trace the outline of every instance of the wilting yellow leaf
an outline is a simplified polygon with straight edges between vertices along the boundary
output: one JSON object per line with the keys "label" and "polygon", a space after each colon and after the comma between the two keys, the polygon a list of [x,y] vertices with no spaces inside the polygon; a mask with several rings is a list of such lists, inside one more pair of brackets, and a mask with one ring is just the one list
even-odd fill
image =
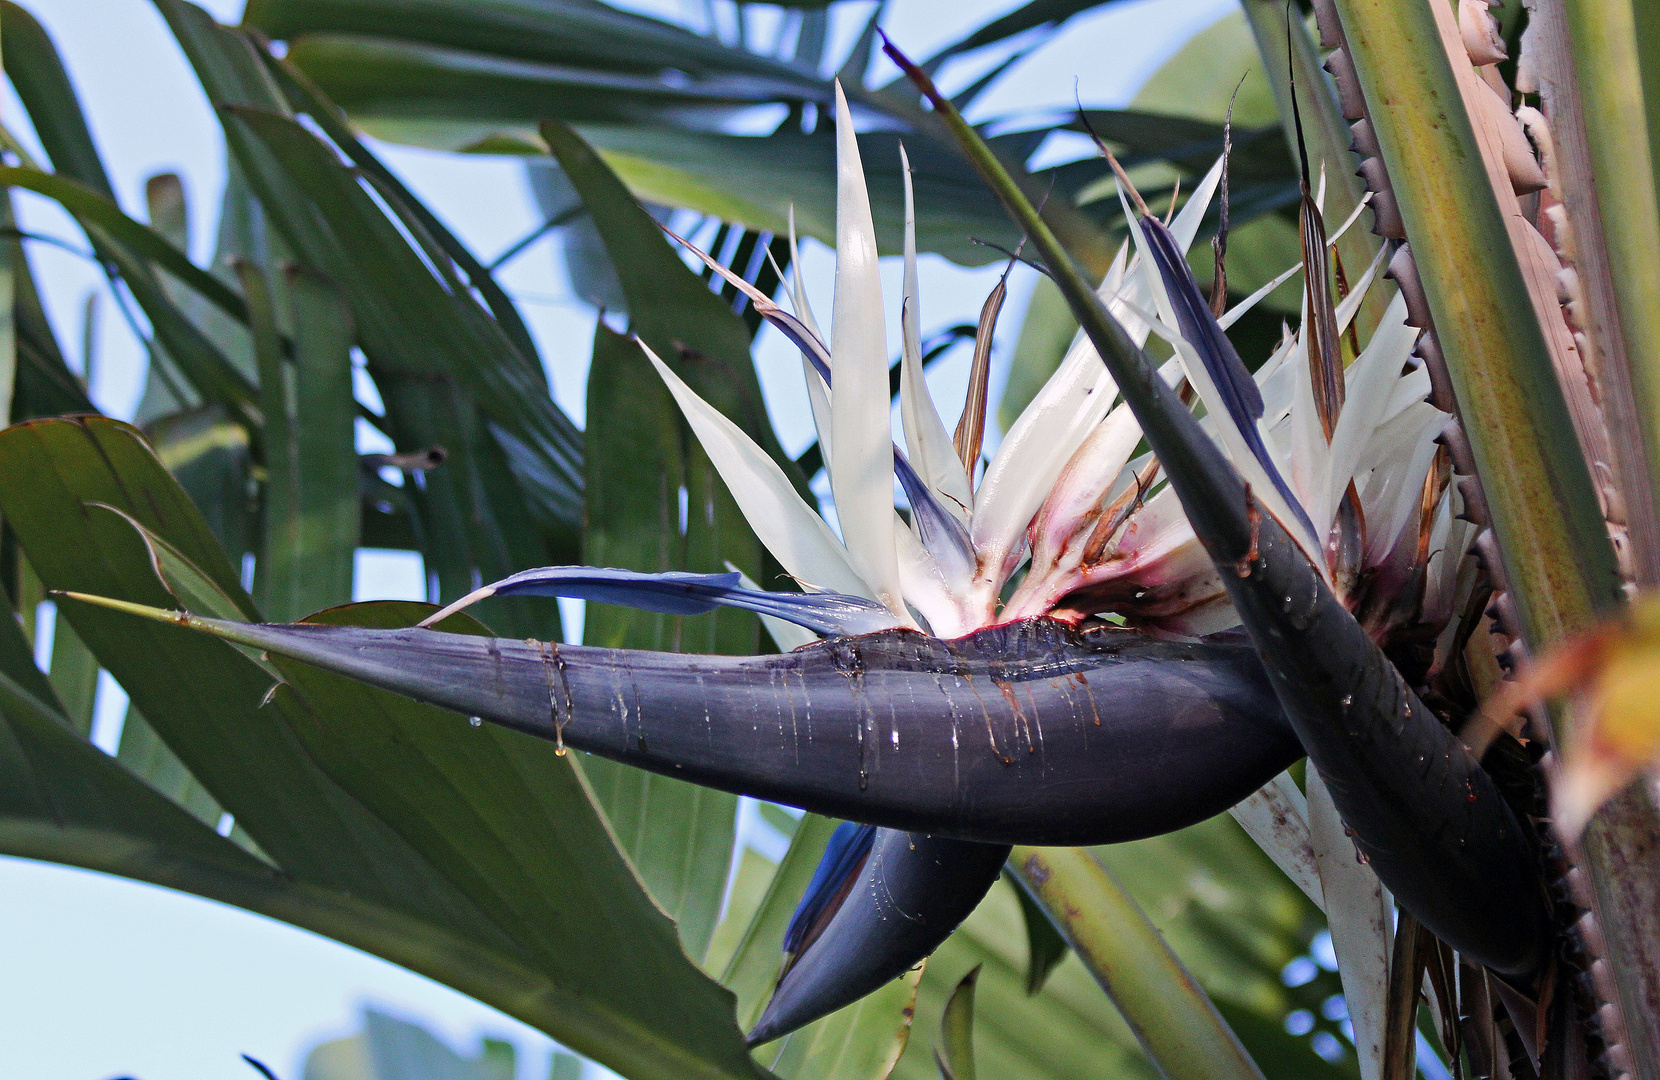
{"label": "wilting yellow leaf", "polygon": [[[1552,784],[1552,806],[1557,828],[1567,839],[1576,839],[1594,813],[1606,801],[1643,772],[1660,775],[1660,596],[1639,600],[1624,617],[1558,647],[1525,670],[1518,679],[1503,686],[1483,708],[1482,716],[1493,725],[1504,726],[1517,712],[1556,695],[1573,694],[1578,697],[1577,717],[1561,749],[1560,765]],[[1474,726],[1476,749],[1483,749],[1492,728]]]}

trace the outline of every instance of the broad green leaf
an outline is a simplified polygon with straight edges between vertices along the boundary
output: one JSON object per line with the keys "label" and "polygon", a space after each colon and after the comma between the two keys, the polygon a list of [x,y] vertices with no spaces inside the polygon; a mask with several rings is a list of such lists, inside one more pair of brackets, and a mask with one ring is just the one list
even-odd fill
{"label": "broad green leaf", "polygon": [[[686,438],[674,403],[636,345],[598,322],[596,328],[587,412],[586,453],[588,501],[582,558],[592,565],[651,571],[690,568],[692,533],[700,532],[707,495],[692,499]],[[735,830],[736,797],[594,758],[584,767],[616,833],[654,896],[677,921],[688,952],[697,959],[704,955],[719,914]],[[737,652],[755,650],[752,617],[674,616],[594,603],[584,619],[584,640],[587,644],[646,649]],[[681,498],[686,497],[688,510],[683,520]],[[737,540],[748,539],[740,524]]]}
{"label": "broad green leaf", "polygon": [[[417,857],[315,767],[288,730],[258,710],[271,681],[267,671],[235,649],[209,648],[169,627],[138,625],[68,600],[58,610],[128,693],[132,703],[189,769],[280,865],[317,883],[355,891],[448,926],[455,890],[431,876]],[[36,421],[0,432],[0,506],[46,587],[141,599],[171,607],[177,602],[161,583],[145,541],[124,518],[89,504],[114,507],[166,540],[223,593],[248,603],[227,561],[199,515],[132,428],[114,421],[90,418],[79,421]],[[74,545],[61,543],[66,534],[78,537]],[[454,925],[469,925],[457,913]]]}
{"label": "broad green leaf", "polygon": [[[915,1027],[921,1033],[937,1033],[945,1006],[965,973],[979,965],[981,973],[976,984],[975,1058],[979,1076],[1021,1077],[1027,1080],[1068,1080],[1088,1076],[1155,1080],[1157,1074],[1147,1062],[1112,1005],[1076,959],[1068,959],[1056,968],[1041,994],[1028,995],[1025,989],[1027,961],[1022,913],[1014,885],[1005,880],[997,882],[976,910],[930,959],[918,993]],[[940,1080],[931,1040],[920,1036],[901,1058],[893,1074],[896,1080]]]}
{"label": "broad green leaf", "polygon": [[677,110],[696,109],[709,120],[775,99],[778,90],[800,97],[798,86],[781,87],[751,80],[710,81],[676,85],[658,75],[587,69],[462,50],[401,39],[335,34],[307,34],[294,41],[286,58],[324,88],[331,99],[354,116],[406,116],[496,125],[500,130],[533,130],[542,118],[555,115],[570,122],[636,122],[649,119],[673,122]]}
{"label": "broad green leaf", "polygon": [[354,1035],[320,1044],[309,1051],[304,1065],[303,1080],[515,1080],[515,1056],[513,1044],[486,1039],[478,1056],[462,1056],[423,1026],[365,1007],[362,1030]]}
{"label": "broad green leaf", "polygon": [[567,126],[549,121],[542,133],[564,172],[583,200],[619,273],[620,282],[629,303],[630,330],[637,334],[701,395],[741,427],[776,458],[783,458],[766,418],[758,381],[749,353],[750,337],[740,317],[695,273],[686,266],[654,220],[640,206],[606,163]]}
{"label": "broad green leaf", "polygon": [[[41,303],[21,237],[1,237],[10,271],[11,301],[4,310],[9,314],[15,361],[10,399],[10,417],[18,419],[65,413],[89,413],[97,411],[88,399],[84,387],[69,369]],[[17,226],[9,189],[0,200],[0,229],[15,230]]]}
{"label": "broad green leaf", "polygon": [[[833,134],[824,126],[809,135],[787,128],[765,138],[678,130],[589,124],[581,132],[636,194],[647,201],[690,208],[751,227],[785,234],[792,204],[799,234],[835,244],[835,152]],[[970,243],[969,236],[1013,248],[1019,239],[993,198],[966,171],[952,151],[928,139],[906,137],[906,146],[914,172],[919,250],[936,252],[964,265],[980,265],[1003,258],[993,250]],[[897,132],[869,132],[858,136],[881,253],[901,254],[904,212]]]}
{"label": "broad green leaf", "polygon": [[1041,907],[1035,903],[1025,891],[1016,886],[1015,891],[1020,903],[1027,944],[1026,990],[1029,995],[1040,992],[1052,971],[1069,954],[1069,947]]}
{"label": "broad green leaf", "polygon": [[524,356],[534,360],[538,355],[534,341],[510,298],[468,248],[360,141],[340,110],[331,103],[299,69],[285,60],[277,61],[268,51],[260,54],[295,109],[307,114],[368,179],[381,197],[389,202],[399,214],[417,224],[411,231],[426,235],[454,261],[471,287],[479,291],[502,330]]}
{"label": "broad green leaf", "polygon": [[776,803],[760,802],[757,806],[757,810],[762,819],[787,838],[793,840],[804,819],[792,814]]}
{"label": "broad green leaf", "polygon": [[242,301],[219,281],[193,266],[181,252],[147,227],[127,217],[111,199],[74,180],[30,168],[0,167],[0,183],[27,188],[58,201],[81,225],[99,256],[118,272],[151,323],[156,344],[166,349],[174,364],[203,397],[240,413],[249,423],[257,423],[258,413],[252,407],[254,392],[246,377],[177,305],[148,263],[153,260],[231,316],[243,316]]}
{"label": "broad green leaf", "polygon": [[[130,702],[120,729],[116,758],[129,770],[205,824],[217,830],[224,810]],[[119,518],[142,538],[157,578],[186,610],[215,612],[222,618],[239,619],[258,616],[249,603],[245,607],[204,574],[174,546],[120,510],[100,504],[88,504],[95,517],[105,514]],[[241,827],[235,827],[228,838],[258,855],[257,846]]]}
{"label": "broad green leaf", "polygon": [[49,35],[29,11],[10,0],[0,3],[0,33],[4,39],[4,69],[31,119],[35,132],[56,170],[76,179],[111,200],[114,192],[89,130],[76,93]]}
{"label": "broad green leaf", "polygon": [[[585,1006],[554,1034],[567,1045],[625,1072],[678,1057],[686,1074],[744,1075],[749,1065],[731,1015],[731,997],[689,963],[670,924],[641,888],[594,806],[574,760],[546,741],[492,727],[474,727],[462,718],[300,663],[277,662],[286,681],[272,699],[316,760],[402,835]],[[313,616],[315,622],[408,626],[432,610],[423,604],[352,605]]]}
{"label": "broad green leaf", "polygon": [[255,387],[224,353],[179,307],[141,256],[125,246],[108,240],[99,226],[83,223],[96,250],[109,261],[151,323],[155,343],[164,349],[174,368],[183,375],[203,400],[223,407],[250,428],[257,428],[261,422]]}
{"label": "broad green leaf", "polygon": [[[0,423],[10,423],[18,377],[18,347],[15,308],[16,282],[22,259],[22,244],[8,239],[0,243]],[[5,216],[9,219],[10,192],[0,187],[0,192],[7,209]]]}
{"label": "broad green leaf", "polygon": [[[443,465],[424,473],[421,484],[404,486],[422,529],[422,550],[426,572],[437,579],[440,597],[453,600],[471,591],[480,580],[493,580],[546,561],[545,551],[510,466],[480,409],[455,384],[396,372],[379,379],[389,416],[397,414],[400,440],[414,447],[443,447]],[[499,632],[518,637],[535,635],[552,641],[560,637],[557,605],[528,598],[493,598],[479,608]]]}
{"label": "broad green leaf", "polygon": [[[234,160],[227,160],[227,178],[218,202],[218,229],[209,275],[230,289],[236,278],[232,269],[236,259],[249,259],[267,268],[293,257],[281,239],[266,227],[265,217],[256,204]],[[236,369],[252,381],[258,374],[245,316],[231,314],[165,271],[161,276],[164,287],[190,319],[213,341]],[[189,412],[197,396],[181,382],[164,350],[153,348],[145,388],[135,413],[135,421],[155,433],[154,424]],[[171,236],[163,226],[172,209],[150,198],[151,225],[180,251],[187,250],[176,241],[189,239],[182,231]],[[206,514],[214,518],[219,504],[197,501]],[[227,547],[238,553],[249,549],[247,541],[227,542]],[[155,194],[147,185],[147,196]],[[246,479],[239,486],[248,488]]]}
{"label": "broad green leaf", "polygon": [[298,254],[341,286],[350,303],[359,338],[377,378],[390,369],[453,380],[477,400],[481,409],[539,466],[564,482],[562,487],[534,494],[560,501],[547,509],[573,524],[579,488],[572,471],[578,459],[575,429],[552,401],[543,372],[515,349],[498,325],[455,283],[436,279],[354,177],[317,138],[293,121],[265,112],[228,111],[227,128],[241,141],[257,142],[273,160],[281,160],[281,176],[268,171],[249,180]]}
{"label": "broad green leaf", "polygon": [[261,378],[262,410],[267,420],[261,433],[266,473],[263,532],[265,543],[259,567],[261,605],[273,620],[288,621],[318,609],[351,600],[354,556],[360,530],[351,364],[351,318],[331,286],[310,273],[292,267],[283,272],[280,295],[288,301],[288,325],[293,326],[293,363],[284,359],[273,293],[262,271],[245,261],[238,266],[248,299]]}
{"label": "broad green leaf", "polygon": [[711,937],[702,965],[705,971],[717,976],[726,968],[742,941],[742,937],[759,910],[779,865],[747,844],[740,846],[736,854],[736,866],[726,898],[725,909]]}
{"label": "broad green leaf", "polygon": [[[671,395],[633,342],[597,320],[588,390],[585,453],[587,503],[582,560],[589,565],[648,571],[684,569],[680,495],[685,483],[683,426]],[[683,617],[596,603],[584,619],[584,644],[655,649],[673,648]]]}
{"label": "broad green leaf", "polygon": [[134,255],[150,260],[210,301],[233,318],[246,320],[246,307],[241,297],[218,279],[192,264],[182,250],[158,231],[127,216],[112,199],[69,177],[24,167],[2,167],[0,171],[0,184],[23,188],[57,201],[78,219],[101,228],[109,239],[130,249]]}
{"label": "broad green leaf", "polygon": [[785,932],[838,822],[809,813],[802,818],[791,845],[721,975],[721,982],[737,996],[737,1015],[740,1025],[747,1031],[760,1016],[775,987],[783,958],[782,946]]}
{"label": "broad green leaf", "polygon": [[240,590],[233,594],[210,578],[174,545],[122,509],[98,503],[86,503],[90,519],[101,520],[105,514],[116,516],[133,530],[143,542],[155,577],[173,597],[179,609],[202,614],[211,613],[218,618],[241,621],[259,618],[260,613]]}
{"label": "broad green leaf", "polygon": [[[541,365],[517,345],[522,338],[477,305],[449,258],[428,256],[443,249],[443,231],[433,233],[430,212],[416,209],[354,140],[347,144],[400,221],[390,221],[356,172],[342,165],[335,151],[287,116],[287,103],[246,35],[218,25],[200,9],[182,0],[156,0],[221,114],[231,152],[263,208],[301,262],[339,285],[352,312],[358,337],[377,381],[412,375],[465,388],[491,422],[489,438],[510,443],[512,474],[545,538],[569,555],[580,514],[580,434],[552,401]],[[407,428],[436,423],[431,415],[403,416],[382,384],[392,439],[405,450],[426,448]],[[338,127],[338,119],[325,104],[307,103],[319,126]],[[400,226],[421,246],[413,249]]]}
{"label": "broad green leaf", "polygon": [[[172,473],[204,517],[214,535],[237,562],[254,547],[257,516],[249,495],[251,459],[248,429],[233,421],[219,406],[202,406],[157,417],[144,426],[160,461]],[[146,391],[145,402],[154,403],[158,392],[166,393],[152,371],[152,380]]]}
{"label": "broad green leaf", "polygon": [[[670,925],[639,887],[569,761],[546,743],[499,731],[477,731],[458,718],[310,669],[291,668],[266,709],[259,706],[271,684],[263,669],[234,650],[195,648],[171,626],[146,626],[65,600],[66,614],[169,745],[300,888],[354,896],[346,911],[298,914],[262,907],[414,967],[536,1024],[570,1045],[631,1076],[745,1077],[753,1073],[731,1017],[731,999],[686,960]],[[141,538],[122,517],[86,506],[95,501],[117,506],[198,564],[200,576],[215,578],[213,542],[204,523],[131,429],[110,420],[39,421],[0,433],[0,504],[47,584],[171,604]],[[421,605],[345,609],[409,623],[431,610]],[[95,857],[67,845],[43,856],[86,864]],[[71,550],[54,541],[70,529],[83,540]],[[380,931],[365,925],[365,907],[379,911]],[[313,762],[352,785],[350,795]],[[221,896],[207,883],[182,886]]]}
{"label": "broad green leaf", "polygon": [[244,14],[245,22],[272,36],[291,39],[310,33],[339,33],[394,38],[539,62],[645,74],[674,69],[697,79],[740,75],[769,87],[772,93],[822,100],[827,89],[819,78],[788,64],[739,49],[660,20],[581,0],[544,0],[536,5],[510,0],[366,0],[346,6],[311,0],[252,0]]}
{"label": "broad green leaf", "polygon": [[124,718],[116,758],[126,768],[156,791],[209,827],[217,829],[224,810],[189,771],[136,709],[129,707]]}
{"label": "broad green leaf", "polygon": [[973,1039],[975,984],[981,969],[977,966],[963,977],[949,999],[941,1019],[938,1039],[935,1045],[935,1057],[943,1080],[976,1080]]}
{"label": "broad green leaf", "polygon": [[67,714],[48,677],[35,663],[35,654],[30,639],[25,635],[24,624],[32,626],[33,602],[31,597],[23,595],[15,605],[27,609],[14,615],[11,602],[0,613],[0,658],[0,671],[15,682],[21,689],[59,715]]}
{"label": "broad green leaf", "polygon": [[48,674],[55,692],[74,729],[85,738],[91,733],[98,680],[98,663],[92,653],[67,622],[60,619],[55,626]]}
{"label": "broad green leaf", "polygon": [[[26,11],[8,2],[0,11],[8,32],[15,35],[6,65],[49,155],[66,178],[47,178],[42,184],[38,170],[20,170],[34,175],[12,181],[51,188],[50,197],[67,198],[100,216],[134,226],[125,233],[148,232],[123,216],[113,204],[113,193],[69,82],[49,38]],[[89,218],[76,213],[99,255],[114,265],[151,323],[156,336],[205,396],[240,411],[249,408],[253,392],[218,351],[169,301],[153,274],[134,251],[114,242]],[[152,236],[142,244],[159,254],[169,246]],[[176,251],[172,261],[189,265]],[[257,422],[257,413],[248,412],[247,419]]]}
{"label": "broad green leaf", "polygon": [[126,772],[120,765],[70,729],[68,718],[0,671],[0,777],[0,848],[11,854],[55,853],[38,855],[155,881],[169,873],[187,877],[200,870],[225,871],[248,879],[269,878],[263,866]]}
{"label": "broad green leaf", "polygon": [[1150,1059],[1169,1080],[1228,1077],[1260,1080],[1260,1071],[1206,995],[1134,901],[1095,857],[1083,849],[1041,849],[1018,847],[1011,853],[1010,865],[1021,884],[1047,910],[1076,953],[1117,1006]]}
{"label": "broad green leaf", "polygon": [[[651,571],[671,569],[722,573],[731,564],[754,579],[762,573],[760,544],[698,441],[690,435],[673,400],[639,348],[599,324],[589,379],[586,489],[589,493],[583,560],[591,564]],[[681,261],[659,228],[593,152],[570,129],[550,121],[543,132],[565,175],[586,206],[627,298],[630,329],[778,459],[784,458],[768,423],[749,349],[749,330],[716,293]],[[730,858],[736,802],[727,796],[596,761],[591,773],[606,810],[654,895],[679,919],[689,953],[701,957],[718,916]],[[583,630],[587,644],[745,655],[758,648],[758,621],[735,610],[694,617],[663,617],[595,605]]]}

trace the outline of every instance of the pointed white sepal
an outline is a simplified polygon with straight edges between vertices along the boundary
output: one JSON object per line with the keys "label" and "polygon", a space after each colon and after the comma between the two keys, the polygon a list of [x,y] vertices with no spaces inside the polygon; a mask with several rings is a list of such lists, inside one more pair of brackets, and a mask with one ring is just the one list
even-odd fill
{"label": "pointed white sepal", "polygon": [[837,262],[831,345],[832,369],[830,478],[843,540],[850,562],[883,603],[903,618],[906,614],[897,565],[893,507],[894,483],[886,338],[876,238],[855,131],[845,95],[836,84],[837,191]]}
{"label": "pointed white sepal", "polygon": [[790,574],[802,582],[874,600],[880,599],[852,566],[840,544],[820,515],[804,502],[777,464],[740,428],[694,392],[642,342],[638,342],[679,404],[690,426],[757,536]]}

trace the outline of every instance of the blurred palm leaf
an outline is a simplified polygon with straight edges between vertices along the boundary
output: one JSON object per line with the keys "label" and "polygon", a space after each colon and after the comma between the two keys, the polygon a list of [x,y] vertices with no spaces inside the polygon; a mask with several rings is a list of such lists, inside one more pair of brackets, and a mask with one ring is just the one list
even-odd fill
{"label": "blurred palm leaf", "polygon": [[[288,42],[290,59],[367,130],[383,138],[442,148],[539,153],[536,123],[553,116],[579,127],[640,198],[778,232],[793,202],[801,232],[828,241],[833,237],[833,138],[824,123],[803,120],[803,108],[819,109],[831,100],[831,87],[816,65],[786,55],[766,55],[664,22],[597,4],[436,3],[378,0],[343,5],[301,0],[257,0],[248,7],[247,23]],[[972,237],[1012,247],[1019,237],[901,81],[866,90],[858,57],[870,54],[868,32],[840,68],[855,107],[881,129],[861,136],[882,250],[898,252],[901,213],[896,143],[902,136],[917,174],[919,245],[970,266],[997,260],[995,251],[971,243]],[[927,62],[933,70],[1113,1],[1035,0],[944,48]],[[1092,154],[1072,166],[1029,174],[1031,190],[1061,193],[1052,208],[1092,258],[1110,257],[1094,226],[1071,211],[1070,197],[1110,173]],[[1159,148],[1155,118],[1138,116],[1148,160],[1167,158],[1180,172],[1204,171],[1220,150],[1220,132],[1179,131]],[[993,141],[1017,169],[1066,118],[990,119],[987,131],[1011,132]],[[1264,162],[1275,197],[1240,202],[1239,221],[1274,208],[1296,178],[1281,154]],[[965,106],[991,85],[994,75],[967,86],[959,104]],[[766,134],[731,135],[734,123]]]}

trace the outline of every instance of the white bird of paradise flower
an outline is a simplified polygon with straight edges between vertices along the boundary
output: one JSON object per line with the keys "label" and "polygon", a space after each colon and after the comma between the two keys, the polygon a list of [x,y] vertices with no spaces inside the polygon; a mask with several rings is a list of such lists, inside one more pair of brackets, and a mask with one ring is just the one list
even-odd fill
{"label": "white bird of paradise flower", "polygon": [[[746,289],[761,311],[802,347],[805,376],[841,531],[839,539],[762,449],[687,386],[655,355],[649,356],[760,539],[790,574],[810,590],[847,594],[881,604],[887,618],[861,621],[866,630],[881,622],[953,638],[996,623],[1047,614],[1071,620],[1108,613],[1155,632],[1199,636],[1238,624],[1219,579],[1169,487],[1149,485],[1145,461],[1131,459],[1142,434],[1091,344],[1081,335],[980,472],[959,458],[922,375],[913,192],[906,161],[900,410],[906,451],[892,445],[884,309],[872,218],[853,123],[837,87],[838,211],[834,312],[826,348],[796,273],[793,317],[754,288]],[[1263,504],[1314,557],[1324,551],[1351,483],[1362,511],[1362,573],[1376,579],[1431,554],[1420,612],[1445,611],[1471,528],[1458,518],[1457,489],[1431,476],[1445,415],[1427,402],[1429,375],[1410,359],[1416,335],[1398,295],[1346,374],[1347,404],[1328,440],[1316,414],[1305,335],[1290,333],[1254,377],[1265,407],[1258,432],[1296,503],[1281,495],[1191,344],[1180,335],[1168,290],[1147,256],[1147,236],[1126,205],[1133,230],[1098,293],[1139,346],[1156,333],[1176,351],[1161,373],[1173,384],[1185,377],[1207,412],[1206,425]],[[1219,160],[1168,228],[1184,249],[1192,243],[1221,176]],[[1381,255],[1336,309],[1339,333],[1348,328],[1380,269]],[[1218,320],[1225,328],[1300,267],[1295,266]],[[895,466],[913,511],[908,523],[893,508]],[[1003,603],[1004,588],[1022,567],[1027,572]]]}
{"label": "white bird of paradise flower", "polygon": [[[1101,615],[1159,635],[1204,636],[1239,624],[1216,570],[1154,462],[1133,456],[1142,433],[1093,346],[1082,333],[986,462],[959,456],[923,377],[913,191],[906,160],[900,411],[905,449],[892,443],[886,325],[874,227],[854,125],[838,83],[836,270],[830,341],[823,341],[796,267],[790,312],[689,243],[684,246],[751,299],[758,311],[800,348],[812,414],[827,468],[840,537],[752,438],[692,390],[640,341],[758,538],[806,593],[764,592],[739,575],[649,574],[581,567],[530,569],[476,591],[430,617],[428,624],[493,593],[552,593],[688,614],[730,604],[760,612],[779,647],[793,648],[818,637],[905,627],[952,639],[1003,622],[1047,616],[1075,623]],[[1226,158],[1210,169],[1169,225],[1123,210],[1132,228],[1097,293],[1138,347],[1157,334],[1175,353],[1160,371],[1169,384],[1191,386],[1206,428],[1249,486],[1256,504],[1282,524],[1352,608],[1383,598],[1369,624],[1378,635],[1402,621],[1440,624],[1451,614],[1459,566],[1474,534],[1436,445],[1449,416],[1428,403],[1429,375],[1411,355],[1418,335],[1398,294],[1345,373],[1346,400],[1328,433],[1317,408],[1306,332],[1289,333],[1252,378],[1234,356],[1232,371],[1201,352],[1232,348],[1220,332],[1302,268],[1295,265],[1210,324],[1210,345],[1187,340],[1176,307],[1200,295],[1182,260],[1219,185]],[[1334,310],[1337,333],[1347,331],[1369,289],[1378,288],[1383,251]],[[896,475],[911,507],[908,522],[893,505]],[[1327,241],[1328,247],[1359,218],[1364,202]],[[1306,288],[1301,325],[1310,321]]]}

